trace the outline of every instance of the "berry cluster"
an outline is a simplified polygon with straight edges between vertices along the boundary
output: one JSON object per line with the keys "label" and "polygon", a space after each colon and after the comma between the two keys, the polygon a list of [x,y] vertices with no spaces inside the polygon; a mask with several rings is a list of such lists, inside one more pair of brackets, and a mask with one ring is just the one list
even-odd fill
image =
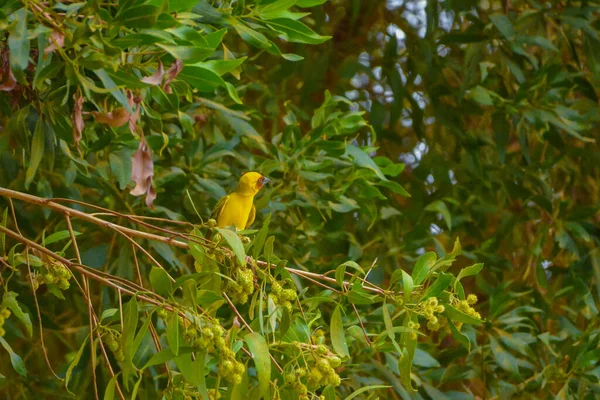
{"label": "berry cluster", "polygon": [[427,320],[427,327],[429,330],[436,331],[441,327],[440,321],[435,314],[442,314],[445,310],[444,306],[438,303],[438,299],[435,297],[429,297],[422,305],[423,314]]}
{"label": "berry cluster", "polygon": [[11,311],[7,308],[0,308],[0,337],[3,337],[5,334],[6,333],[3,327],[5,320],[9,318],[11,314]]}
{"label": "berry cluster", "polygon": [[291,313],[292,309],[292,302],[297,299],[297,295],[295,289],[283,289],[282,285],[276,281],[271,284],[271,293],[273,297],[273,300],[276,305],[281,306],[287,308]]}
{"label": "berry cluster", "polygon": [[120,333],[113,331],[109,331],[107,337],[106,342],[109,348],[113,353],[116,360],[121,362],[125,359],[124,355],[123,350],[120,343]]}
{"label": "berry cluster", "polygon": [[244,364],[236,360],[234,354],[232,350],[226,347],[226,351],[222,351],[221,354],[220,363],[218,367],[218,371],[219,375],[228,381],[234,384],[238,384],[242,381],[245,370]]}
{"label": "berry cluster", "polygon": [[[204,327],[200,328],[194,325],[189,324],[184,332],[184,338],[193,345],[202,349],[211,350],[217,350],[220,355],[220,363],[218,369],[219,375],[231,383],[237,384],[241,382],[245,368],[244,364],[235,359],[235,354],[232,349],[228,346],[224,336],[225,330],[218,324],[214,324],[210,322],[204,321]],[[184,326],[186,325],[185,321],[182,321]]]}
{"label": "berry cluster", "polygon": [[51,259],[51,261],[45,264],[43,268],[43,272],[39,275],[36,274],[33,278],[33,286],[34,290],[37,290],[41,284],[55,284],[59,289],[64,290],[69,289],[70,285],[71,272],[61,263],[55,260]]}
{"label": "berry cluster", "polygon": [[311,388],[316,388],[329,385],[335,386],[339,386],[341,382],[339,375],[335,372],[334,368],[338,367],[341,363],[341,361],[338,357],[332,356],[334,357],[324,357],[316,359],[315,366],[307,375],[307,386]]}
{"label": "berry cluster", "polygon": [[410,332],[410,339],[415,340],[416,340],[418,336],[416,332],[420,327],[420,324],[417,322],[409,321],[408,324],[408,328],[411,329],[415,330],[415,331]]}
{"label": "berry cluster", "polygon": [[[321,387],[329,385],[338,386],[341,384],[341,379],[334,369],[341,365],[340,358],[330,353],[325,345],[319,345],[313,347],[310,353],[314,358],[314,364],[308,372],[306,368],[295,368],[295,370],[284,374],[284,382],[292,387],[301,400],[307,400],[311,398],[308,393]],[[292,344],[303,349],[302,344],[295,342]]]}
{"label": "berry cluster", "polygon": [[[466,300],[460,300],[454,299],[454,306],[460,311],[468,315],[481,320],[481,315],[471,306],[476,304],[478,300],[477,296],[474,294],[469,294]],[[462,326],[462,323],[458,322],[457,321],[456,325],[459,330]]]}
{"label": "berry cluster", "polygon": [[245,267],[239,267],[233,272],[232,277],[234,282],[229,281],[227,285],[226,291],[234,303],[245,304],[248,300],[249,296],[254,292],[254,276],[251,270]]}

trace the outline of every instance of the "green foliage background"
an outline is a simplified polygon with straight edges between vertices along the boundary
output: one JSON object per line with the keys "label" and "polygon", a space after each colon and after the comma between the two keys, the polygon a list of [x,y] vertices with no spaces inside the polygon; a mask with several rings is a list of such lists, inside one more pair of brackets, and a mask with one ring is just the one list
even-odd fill
{"label": "green foliage background", "polygon": [[[244,390],[222,383],[223,396],[298,397],[269,361],[254,359],[239,349],[276,354],[273,342],[322,344],[342,358],[340,387],[323,385],[313,392],[328,398],[424,398],[597,398],[600,394],[600,344],[597,299],[600,294],[599,131],[600,40],[597,2],[312,0],[53,2],[0,0],[0,187],[48,198],[64,198],[93,204],[118,212],[187,221],[200,226],[193,234],[206,235],[206,219],[217,200],[231,189],[243,171],[257,170],[275,181],[256,198],[258,220],[243,253],[278,264],[273,273],[257,265],[257,296],[266,302],[275,279],[297,289],[302,310],[295,304],[291,313],[275,306],[276,325],[257,311],[256,301],[237,306],[258,335],[249,336],[219,292],[206,286],[206,269],[213,255],[204,241],[195,253],[154,241],[138,240],[175,279],[191,275],[198,297],[167,289],[151,275],[152,262],[138,254],[143,283],[189,313],[195,300],[207,306],[229,332],[237,358],[248,366]],[[158,364],[139,371],[156,351],[143,323],[152,320],[166,349],[186,339],[155,310],[124,297],[125,317],[120,317],[117,292],[94,282],[91,289],[96,312],[108,311],[106,326],[124,334],[123,344],[140,332],[141,349],[122,363],[110,356],[126,396],[184,398],[173,388],[184,388],[196,396],[220,385],[219,354],[194,350],[198,366],[209,357],[201,374],[169,359],[170,376]],[[1,392],[6,398],[69,397],[64,382],[53,377],[44,360],[24,248],[12,237],[2,235],[3,306],[13,305],[0,355]],[[84,296],[73,286],[67,290],[41,287],[37,292],[50,362],[78,398],[93,397],[88,309]],[[112,231],[73,219],[83,265],[136,282],[132,244]],[[75,261],[64,216],[37,205],[13,201],[21,234]],[[132,157],[144,136],[154,159],[155,208],[147,208],[143,197],[130,196]],[[423,307],[431,287],[463,333],[427,330]],[[475,307],[485,321],[448,311],[470,292],[480,297]],[[226,250],[214,250],[224,276],[235,277],[240,266]],[[96,369],[100,398],[114,383],[102,359]],[[184,69],[149,84],[141,80],[173,65],[181,59]],[[7,198],[2,196],[3,228],[17,232]],[[283,268],[314,272],[338,294]],[[81,140],[74,128],[78,98],[83,99]],[[140,110],[133,123],[110,126],[122,114]],[[124,218],[109,220],[142,231],[147,228]],[[323,280],[345,274],[352,287]],[[286,362],[299,357],[293,345],[281,355]],[[364,277],[387,292],[367,292]],[[30,267],[42,269],[47,261],[30,258]],[[295,338],[280,331],[286,317]],[[97,212],[81,204],[71,204],[78,211]],[[269,388],[264,389],[267,366],[271,371]],[[233,237],[220,245],[237,249]],[[370,336],[368,345],[356,314]],[[53,233],[64,242],[47,243]],[[22,308],[33,322],[17,315]]]}

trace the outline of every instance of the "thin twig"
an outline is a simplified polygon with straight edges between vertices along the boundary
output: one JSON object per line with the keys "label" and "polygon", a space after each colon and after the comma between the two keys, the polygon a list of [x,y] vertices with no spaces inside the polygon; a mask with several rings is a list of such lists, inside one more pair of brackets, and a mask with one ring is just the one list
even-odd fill
{"label": "thin twig", "polygon": [[[87,296],[89,324],[90,340],[90,345],[94,391],[96,400],[100,399],[99,398],[97,385],[96,366],[96,358],[94,342],[93,338],[94,326],[92,314],[94,314],[92,304],[90,287],[88,278],[84,277],[83,282],[85,291]],[[76,254],[76,258],[79,264],[82,264],[81,257],[76,238],[69,215],[65,215],[65,218],[73,246]]]}
{"label": "thin twig", "polygon": [[32,290],[38,318],[39,324],[41,345],[47,366],[56,379],[62,381],[63,379],[58,376],[55,372],[50,362],[45,344],[44,338],[43,325],[41,317],[41,313],[37,296],[36,290],[34,286],[33,277],[30,264],[29,255],[29,248],[26,248],[26,256],[27,266],[29,274],[29,278]]}

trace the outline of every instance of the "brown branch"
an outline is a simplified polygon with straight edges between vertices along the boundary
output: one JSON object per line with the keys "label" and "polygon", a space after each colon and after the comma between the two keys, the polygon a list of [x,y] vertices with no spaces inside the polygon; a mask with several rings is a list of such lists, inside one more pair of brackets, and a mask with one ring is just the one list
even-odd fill
{"label": "brown branch", "polygon": [[[88,308],[90,342],[92,377],[93,375],[94,392],[96,400],[100,399],[99,398],[97,385],[96,364],[96,357],[93,336],[95,325],[92,315],[95,315],[92,304],[90,287],[88,278],[83,278],[84,289],[86,293]],[[80,265],[82,262],[76,238],[69,215],[64,215],[76,255],[77,260]]]}
{"label": "brown branch", "polygon": [[49,199],[45,199],[24,193],[4,188],[0,188],[0,195],[10,198],[21,200],[26,202],[48,208],[63,214],[73,216],[92,223],[112,230],[116,230],[134,236],[141,237],[147,239],[166,243],[178,247],[187,249],[189,247],[187,243],[171,238],[140,231],[121,226],[92,216],[86,213],[59,204]]}
{"label": "brown branch", "polygon": [[63,380],[56,374],[50,362],[44,340],[43,325],[41,317],[41,313],[37,296],[36,290],[34,286],[33,277],[30,264],[29,255],[29,250],[27,247],[26,254],[27,267],[28,269],[30,282],[32,290],[38,318],[39,324],[41,345],[45,360],[48,367],[51,372],[55,377],[57,379],[61,381]]}

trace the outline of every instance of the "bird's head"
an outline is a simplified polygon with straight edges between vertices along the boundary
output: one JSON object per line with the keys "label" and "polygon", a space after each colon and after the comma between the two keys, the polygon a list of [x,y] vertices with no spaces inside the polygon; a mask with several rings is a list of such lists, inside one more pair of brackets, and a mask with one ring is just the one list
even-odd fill
{"label": "bird's head", "polygon": [[265,185],[271,181],[270,179],[257,172],[248,172],[243,174],[239,181],[237,190],[245,194],[250,194],[254,195]]}

